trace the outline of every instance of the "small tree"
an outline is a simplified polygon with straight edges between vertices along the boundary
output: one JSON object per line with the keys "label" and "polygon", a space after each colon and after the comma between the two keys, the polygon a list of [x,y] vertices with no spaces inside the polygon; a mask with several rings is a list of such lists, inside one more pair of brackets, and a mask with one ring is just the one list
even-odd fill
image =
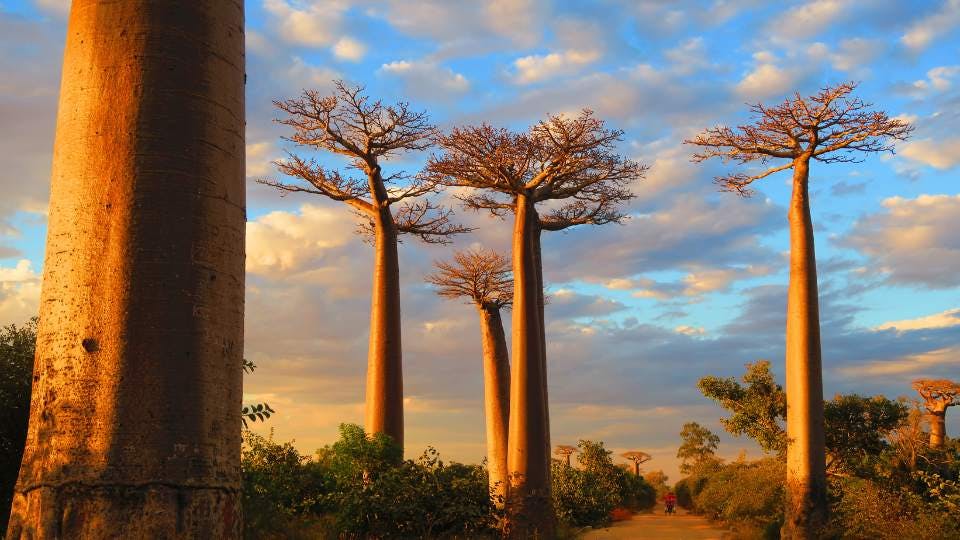
{"label": "small tree", "polygon": [[934,448],[942,448],[946,437],[945,420],[946,409],[950,407],[960,405],[960,384],[946,379],[920,379],[913,381],[912,386],[922,396],[930,424],[930,436],[929,447]]}
{"label": "small tree", "polygon": [[26,439],[30,408],[32,377],[36,344],[37,318],[33,318],[19,326],[13,324],[0,328],[0,410],[4,411],[0,418],[0,530],[6,530],[14,490],[21,464]]}
{"label": "small tree", "polygon": [[700,464],[714,458],[719,442],[719,437],[706,428],[695,422],[684,423],[681,432],[681,444],[677,452],[677,458],[681,459],[680,471],[684,474],[689,474]]}
{"label": "small tree", "polygon": [[721,419],[721,423],[728,432],[735,435],[746,435],[756,440],[764,451],[782,454],[786,448],[786,438],[782,422],[786,415],[786,398],[781,386],[777,384],[769,370],[770,362],[764,360],[746,365],[747,371],[742,377],[743,385],[734,378],[704,377],[699,380],[698,387],[705,396],[714,400],[732,413],[730,417]]}
{"label": "small tree", "polygon": [[652,459],[652,456],[642,451],[629,451],[620,455],[633,463],[633,471],[635,476],[640,477],[640,465]]}
{"label": "small tree", "polygon": [[372,235],[375,250],[366,392],[366,430],[371,433],[386,433],[403,447],[403,402],[399,266],[397,248],[399,234],[412,234],[427,242],[447,242],[449,236],[469,230],[450,222],[450,210],[438,207],[424,197],[438,190],[437,182],[424,178],[412,178],[401,171],[384,175],[380,161],[407,152],[422,151],[429,148],[436,133],[425,112],[414,111],[404,102],[388,105],[370,99],[362,89],[336,80],[334,94],[326,96],[306,89],[299,98],[273,102],[285,116],[277,121],[293,130],[287,140],[299,147],[327,152],[347,158],[350,168],[359,172],[358,178],[321,166],[316,160],[288,152],[287,159],[276,162],[279,172],[303,182],[295,185],[271,180],[259,181],[287,193],[310,193],[345,203],[364,220],[360,228]]}
{"label": "small tree", "polygon": [[437,295],[448,298],[465,298],[476,307],[480,318],[483,353],[484,394],[489,480],[492,495],[497,503],[505,499],[508,480],[507,471],[507,456],[510,382],[510,365],[500,309],[509,306],[512,300],[512,281],[510,275],[510,264],[505,258],[492,250],[479,249],[454,253],[453,262],[435,262],[436,272],[427,276],[425,280],[437,287]]}
{"label": "small tree", "polygon": [[[514,214],[513,251],[514,284],[510,432],[508,465],[512,484],[508,500],[512,535],[519,536],[538,534],[550,537],[553,533],[553,512],[550,508],[550,453],[540,236],[543,230],[558,231],[581,225],[596,225],[622,221],[623,216],[618,207],[633,197],[629,185],[643,176],[646,167],[618,155],[615,148],[623,132],[609,129],[588,110],[573,118],[555,115],[531,127],[527,133],[514,133],[486,125],[456,128],[438,140],[444,155],[431,157],[424,175],[437,183],[479,190],[461,197],[467,208],[488,211],[497,216]],[[541,216],[536,206],[548,202],[550,208]]]}
{"label": "small tree", "polygon": [[569,467],[571,466],[571,455],[579,450],[576,447],[568,445],[557,445],[554,450],[554,454],[561,456],[566,466]]}
{"label": "small tree", "polygon": [[759,104],[751,106],[754,122],[734,129],[722,126],[710,129],[685,142],[702,148],[693,158],[697,162],[717,157],[727,162],[768,164],[772,160],[785,160],[782,164],[769,167],[754,174],[734,173],[715,179],[723,190],[749,195],[754,182],[780,171],[793,169],[793,190],[789,210],[791,249],[786,333],[787,413],[787,504],[784,534],[788,538],[814,538],[827,521],[827,504],[821,355],[818,298],[814,242],[808,187],[811,162],[856,162],[859,154],[893,151],[891,141],[906,140],[912,129],[905,121],[890,118],[885,112],[870,110],[871,105],[851,95],[857,85],[847,83],[824,89],[806,99],[798,93],[777,106],[769,107]]}

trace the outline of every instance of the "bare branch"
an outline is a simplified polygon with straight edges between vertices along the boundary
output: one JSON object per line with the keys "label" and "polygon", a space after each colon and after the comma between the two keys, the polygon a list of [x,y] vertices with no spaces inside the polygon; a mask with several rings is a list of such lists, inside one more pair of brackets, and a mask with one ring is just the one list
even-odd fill
{"label": "bare branch", "polygon": [[693,161],[700,162],[716,157],[725,162],[733,161],[742,164],[754,161],[765,163],[772,159],[790,159],[791,163],[783,166],[773,167],[758,175],[732,174],[715,179],[723,190],[749,195],[748,185],[775,172],[791,168],[793,161],[813,159],[829,163],[859,161],[858,153],[893,152],[893,142],[906,140],[913,130],[912,126],[899,119],[891,119],[885,112],[869,110],[871,105],[851,95],[857,85],[853,83],[843,83],[835,86],[824,88],[816,94],[805,98],[798,93],[777,106],[769,107],[759,104],[750,106],[753,122],[736,128],[720,127],[710,128],[684,142],[701,148],[692,156]]}
{"label": "bare branch", "polygon": [[395,212],[393,216],[394,222],[398,232],[404,234],[411,234],[417,236],[424,242],[446,244],[451,242],[449,237],[458,234],[469,232],[474,229],[454,223],[450,219],[454,212],[450,209],[435,205],[428,200],[403,203]]}
{"label": "bare branch", "polygon": [[447,298],[456,298],[465,297],[478,306],[500,308],[507,306],[512,302],[513,284],[510,261],[490,249],[480,249],[455,252],[453,262],[435,261],[436,272],[426,276],[425,281],[438,287],[437,294]]}

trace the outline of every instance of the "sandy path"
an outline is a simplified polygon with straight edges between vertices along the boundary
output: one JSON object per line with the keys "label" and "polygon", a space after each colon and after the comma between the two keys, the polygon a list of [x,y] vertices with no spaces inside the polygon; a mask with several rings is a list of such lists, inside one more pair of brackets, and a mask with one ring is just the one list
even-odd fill
{"label": "sandy path", "polygon": [[672,540],[719,540],[725,537],[725,531],[714,527],[705,519],[701,517],[687,514],[681,509],[677,515],[664,515],[662,507],[658,507],[654,513],[648,514],[637,514],[630,520],[615,523],[607,528],[596,529],[589,531],[582,537],[586,540],[643,539]]}

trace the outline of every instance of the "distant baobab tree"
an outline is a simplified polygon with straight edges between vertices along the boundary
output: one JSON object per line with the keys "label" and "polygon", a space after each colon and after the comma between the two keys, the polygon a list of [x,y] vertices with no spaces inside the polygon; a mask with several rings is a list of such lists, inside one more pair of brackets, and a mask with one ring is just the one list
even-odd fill
{"label": "distant baobab tree", "polygon": [[510,369],[507,345],[500,311],[512,302],[513,292],[509,261],[496,252],[486,249],[476,249],[454,253],[453,262],[435,262],[436,271],[425,278],[427,282],[436,286],[438,295],[448,298],[465,298],[476,307],[480,320],[483,354],[484,394],[489,482],[494,501],[498,504],[505,500],[508,481],[507,472],[507,457],[510,381]]}
{"label": "distant baobab tree", "polygon": [[576,447],[568,445],[557,445],[554,450],[554,453],[562,457],[566,466],[569,467],[571,466],[571,455],[579,450]]}
{"label": "distant baobab tree", "polygon": [[715,157],[741,164],[756,163],[766,166],[772,160],[786,161],[753,174],[735,173],[715,179],[723,190],[749,195],[754,182],[780,171],[793,169],[793,192],[788,213],[791,239],[790,274],[786,331],[786,383],[788,400],[787,421],[788,442],[787,455],[787,510],[783,533],[785,538],[815,538],[818,530],[826,521],[828,512],[825,461],[821,355],[814,239],[808,188],[811,162],[855,162],[861,159],[857,154],[893,151],[892,141],[905,140],[913,128],[903,120],[890,118],[885,112],[871,110],[871,105],[851,95],[857,85],[846,83],[824,89],[806,98],[798,94],[773,107],[759,104],[750,107],[754,122],[737,128],[721,127],[711,128],[685,142],[702,148],[692,159],[699,162]]}
{"label": "distant baobab tree", "polygon": [[946,379],[919,379],[912,382],[912,386],[924,400],[924,405],[928,413],[930,428],[930,434],[929,447],[934,448],[942,448],[946,439],[945,416],[947,408],[960,405],[960,384]]}
{"label": "distant baobab tree", "polygon": [[347,158],[357,177],[325,168],[313,159],[306,159],[292,152],[275,164],[282,174],[299,179],[303,183],[291,184],[270,180],[259,181],[285,192],[316,194],[345,203],[365,221],[360,226],[373,236],[374,264],[366,394],[366,431],[371,434],[383,432],[403,446],[403,398],[399,267],[397,246],[399,234],[412,234],[427,242],[446,242],[449,236],[469,230],[450,222],[450,211],[436,206],[426,196],[436,191],[439,185],[430,179],[412,178],[401,171],[386,175],[381,168],[381,160],[403,153],[428,149],[436,132],[425,112],[413,111],[405,101],[387,106],[364,95],[363,88],[336,81],[332,96],[306,89],[299,98],[273,102],[287,116],[276,120],[294,131],[287,139],[298,147],[329,152]]}
{"label": "distant baobab tree", "polygon": [[647,453],[640,451],[628,451],[620,455],[633,463],[635,476],[640,476],[640,465],[651,460],[652,456]]}
{"label": "distant baobab tree", "polygon": [[[486,125],[455,128],[437,140],[444,154],[430,158],[424,175],[442,185],[474,188],[478,191],[461,196],[466,208],[488,211],[497,216],[514,215],[512,258],[514,281],[511,396],[508,460],[511,482],[508,499],[512,536],[553,536],[554,521],[550,494],[549,419],[543,310],[543,284],[540,242],[541,231],[559,231],[579,225],[594,225],[618,222],[624,218],[618,207],[633,197],[629,184],[643,176],[645,166],[617,155],[616,148],[623,132],[609,129],[588,110],[575,117],[553,116],[534,125],[527,133],[516,133]],[[540,203],[548,204],[542,216],[535,206]]]}
{"label": "distant baobab tree", "polygon": [[48,226],[28,432],[6,538],[241,538],[240,475],[245,219],[244,3],[203,0],[79,0],[72,3],[67,30],[52,168]]}

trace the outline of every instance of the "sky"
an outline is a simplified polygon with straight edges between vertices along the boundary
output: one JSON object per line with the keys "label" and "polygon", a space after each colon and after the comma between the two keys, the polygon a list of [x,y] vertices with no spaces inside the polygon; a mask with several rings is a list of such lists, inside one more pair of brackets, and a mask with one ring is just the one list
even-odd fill
{"label": "sky", "polygon": [[[545,233],[544,270],[550,301],[546,309],[552,444],[575,444],[578,439],[602,440],[613,451],[642,450],[655,456],[645,469],[662,469],[677,480],[676,450],[682,423],[696,420],[721,435],[720,455],[761,454],[754,443],[722,432],[721,409],[698,393],[695,382],[704,375],[737,376],[748,362],[768,358],[782,384],[787,273],[789,172],[765,178],[751,199],[719,192],[711,180],[734,166],[690,163],[692,149],[681,142],[707,127],[749,122],[747,103],[776,104],[797,91],[807,96],[826,85],[857,80],[857,95],[917,128],[909,142],[897,144],[896,154],[870,155],[861,164],[814,164],[811,185],[820,284],[825,394],[911,396],[910,381],[919,377],[960,377],[960,135],[960,0],[910,1],[606,0],[588,1],[508,0],[247,0],[247,164],[248,198],[245,356],[259,366],[245,381],[245,402],[266,401],[279,413],[255,430],[295,444],[307,453],[334,440],[341,422],[362,423],[372,251],[355,232],[355,219],[346,206],[309,195],[283,197],[254,180],[279,177],[272,162],[289,149],[271,100],[294,97],[306,88],[328,92],[334,78],[365,86],[370,95],[388,102],[408,101],[442,128],[484,122],[521,130],[550,114],[569,114],[587,108],[625,134],[618,152],[652,167],[634,186],[626,223]],[[43,260],[50,164],[66,18],[67,0],[0,0],[0,324],[21,323],[37,312]],[[449,246],[427,246],[410,237],[400,247],[402,294],[407,455],[413,457],[432,444],[448,459],[477,463],[485,456],[479,323],[471,306],[440,298],[422,280],[435,260],[448,258],[454,249],[485,246],[508,253],[511,222],[457,208],[457,220],[477,229]],[[423,153],[390,160],[384,170],[416,172],[429,154]],[[951,411],[947,433],[960,434],[960,411]]]}

